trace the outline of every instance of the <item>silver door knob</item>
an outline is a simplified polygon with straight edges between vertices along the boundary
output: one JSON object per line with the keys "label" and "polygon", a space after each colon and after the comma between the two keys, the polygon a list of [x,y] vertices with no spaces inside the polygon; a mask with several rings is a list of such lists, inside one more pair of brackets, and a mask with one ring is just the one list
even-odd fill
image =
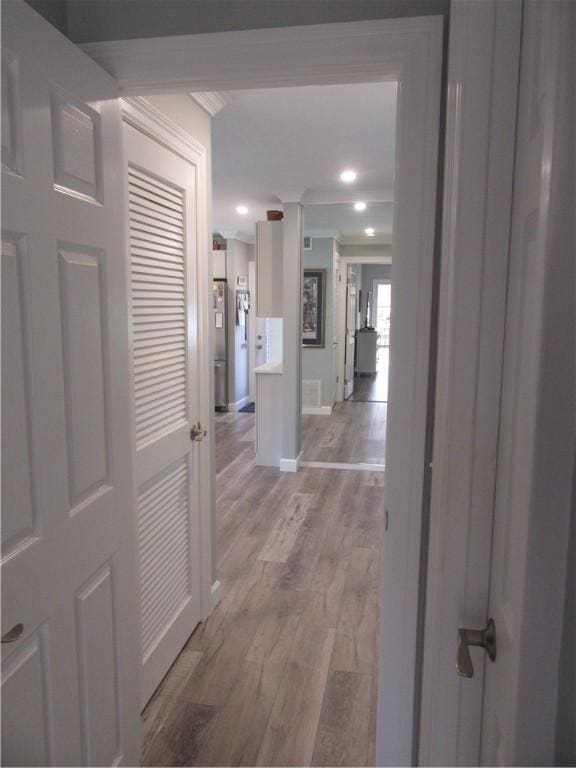
{"label": "silver door knob", "polygon": [[16,641],[22,637],[24,631],[24,627],[22,623],[17,623],[16,625],[1,637],[1,643],[11,643]]}
{"label": "silver door knob", "polygon": [[474,674],[474,670],[469,650],[469,646],[476,646],[484,648],[490,660],[495,662],[496,656],[496,630],[494,621],[491,617],[487,623],[486,628],[482,630],[459,628],[458,633],[459,638],[456,667],[458,674],[463,677],[472,678]]}

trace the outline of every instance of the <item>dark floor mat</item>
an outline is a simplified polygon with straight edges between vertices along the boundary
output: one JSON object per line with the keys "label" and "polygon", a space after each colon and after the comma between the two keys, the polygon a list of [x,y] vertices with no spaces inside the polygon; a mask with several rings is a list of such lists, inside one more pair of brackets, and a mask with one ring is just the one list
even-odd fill
{"label": "dark floor mat", "polygon": [[238,410],[241,413],[255,413],[255,403],[251,403]]}

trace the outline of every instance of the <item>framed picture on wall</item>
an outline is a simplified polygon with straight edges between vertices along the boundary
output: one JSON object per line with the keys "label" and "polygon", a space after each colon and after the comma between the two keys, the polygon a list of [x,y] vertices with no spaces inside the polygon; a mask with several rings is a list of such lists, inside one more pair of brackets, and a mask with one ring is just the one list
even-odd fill
{"label": "framed picture on wall", "polygon": [[325,321],[326,269],[305,269],[303,275],[303,320],[302,324],[303,332],[302,343],[304,347],[317,348],[325,348]]}

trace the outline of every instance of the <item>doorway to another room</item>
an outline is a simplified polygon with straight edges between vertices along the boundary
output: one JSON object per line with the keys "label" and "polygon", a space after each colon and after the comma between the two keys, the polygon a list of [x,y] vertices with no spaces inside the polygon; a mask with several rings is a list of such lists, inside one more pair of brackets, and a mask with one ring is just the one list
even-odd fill
{"label": "doorway to another room", "polygon": [[[369,283],[373,270],[387,277],[374,277],[372,290],[367,293],[364,314],[356,340],[357,351],[354,389],[349,399],[358,402],[367,402],[388,403],[388,384],[390,345],[391,291],[390,264],[362,266],[362,284]],[[370,276],[365,278],[365,273],[371,270]]]}
{"label": "doorway to another room", "polygon": [[[143,765],[159,765],[176,748],[190,765],[329,764],[372,765],[375,761],[380,561],[384,518],[383,473],[386,422],[384,402],[347,401],[344,396],[345,361],[339,359],[339,335],[345,335],[347,275],[359,281],[351,336],[354,343],[368,307],[358,259],[363,256],[371,269],[390,262],[392,210],[390,196],[394,158],[396,86],[395,82],[236,92],[213,121],[214,213],[213,251],[214,427],[216,478],[216,565],[223,598],[207,621],[197,628],[145,711]],[[305,205],[301,255],[305,296],[307,267],[312,268],[307,316],[303,315],[303,382],[303,460],[307,449],[327,466],[302,466],[295,472],[282,470],[284,335],[287,311],[283,296],[284,188],[288,172],[301,197],[340,197],[341,203]],[[345,711],[361,715],[333,737],[333,717],[343,684],[348,689]],[[348,185],[341,180],[340,153],[345,152],[357,170],[359,183]],[[286,158],[269,139],[270,134],[284,136]],[[355,106],[347,118],[334,122],[345,104]],[[304,298],[296,294],[293,308],[300,315]],[[298,150],[307,144],[309,161],[298,159]],[[364,463],[366,472],[341,471]],[[316,412],[306,412],[306,398],[315,403]],[[354,208],[357,198],[367,199],[361,211]],[[286,723],[285,710],[295,713]],[[375,236],[364,233],[372,224]]]}
{"label": "doorway to another room", "polygon": [[[386,177],[381,195],[391,199],[357,204],[352,196],[349,203],[304,206],[303,294],[303,330],[301,371],[302,389],[301,446],[300,463],[306,467],[329,467],[384,470],[388,405],[388,378],[390,335],[393,179]],[[315,309],[322,331],[318,338],[306,338],[309,321],[306,316],[308,304]],[[389,139],[386,149],[393,154],[394,141]]]}

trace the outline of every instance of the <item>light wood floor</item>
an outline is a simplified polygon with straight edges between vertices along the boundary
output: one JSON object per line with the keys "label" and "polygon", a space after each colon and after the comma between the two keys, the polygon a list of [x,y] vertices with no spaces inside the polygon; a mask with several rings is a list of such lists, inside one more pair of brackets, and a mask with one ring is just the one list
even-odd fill
{"label": "light wood floor", "polygon": [[378,350],[377,373],[371,376],[359,375],[355,375],[354,388],[353,393],[349,399],[353,401],[372,402],[387,402],[388,398],[389,356],[389,347],[383,347]]}
{"label": "light wood floor", "polygon": [[302,417],[302,444],[301,461],[384,464],[385,460],[385,444],[387,403],[359,402],[349,400],[335,405],[332,414],[327,416],[306,415]]}
{"label": "light wood floor", "polygon": [[374,765],[379,559],[383,514],[381,473],[309,469],[293,474],[255,466],[253,442],[254,418],[253,414],[228,414],[216,417],[218,570],[224,598],[204,625],[199,625],[143,714],[144,732],[143,765],[214,766],[357,766]]}

